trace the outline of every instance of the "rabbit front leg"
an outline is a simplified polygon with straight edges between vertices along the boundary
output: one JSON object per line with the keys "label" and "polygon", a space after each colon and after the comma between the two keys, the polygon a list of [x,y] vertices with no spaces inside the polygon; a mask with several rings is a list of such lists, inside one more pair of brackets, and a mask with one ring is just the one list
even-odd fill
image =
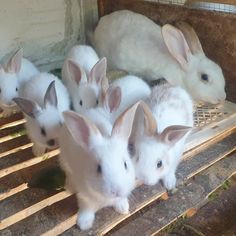
{"label": "rabbit front leg", "polygon": [[87,204],[89,203],[78,197],[79,207],[79,209],[77,219],[77,224],[80,228],[82,230],[87,230],[92,227],[95,217],[95,213],[94,209],[91,209],[91,204]]}
{"label": "rabbit front leg", "polygon": [[46,148],[43,146],[35,142],[33,145],[32,150],[33,154],[36,156],[41,156],[46,152]]}
{"label": "rabbit front leg", "polygon": [[120,198],[115,202],[114,207],[114,208],[118,213],[123,214],[128,214],[129,212],[129,203],[127,198]]}
{"label": "rabbit front leg", "polygon": [[176,181],[175,170],[170,172],[169,171],[168,175],[167,175],[163,178],[163,182],[165,187],[167,190],[171,190],[175,188],[176,186]]}

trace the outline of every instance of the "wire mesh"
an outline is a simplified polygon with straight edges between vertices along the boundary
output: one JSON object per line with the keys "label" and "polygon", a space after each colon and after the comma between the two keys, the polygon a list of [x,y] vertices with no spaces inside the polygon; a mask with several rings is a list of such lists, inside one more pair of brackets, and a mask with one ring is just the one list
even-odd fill
{"label": "wire mesh", "polygon": [[225,112],[223,106],[216,106],[210,105],[200,104],[196,106],[196,109],[194,115],[194,126],[197,127],[203,127],[213,122],[221,120],[227,115],[227,114],[226,110]]}
{"label": "wire mesh", "polygon": [[231,13],[236,13],[236,6],[234,5],[227,4],[221,3],[215,3],[198,1],[184,0],[143,0],[145,1],[161,3],[166,4],[183,5],[190,8],[194,8],[203,9],[220,12]]}

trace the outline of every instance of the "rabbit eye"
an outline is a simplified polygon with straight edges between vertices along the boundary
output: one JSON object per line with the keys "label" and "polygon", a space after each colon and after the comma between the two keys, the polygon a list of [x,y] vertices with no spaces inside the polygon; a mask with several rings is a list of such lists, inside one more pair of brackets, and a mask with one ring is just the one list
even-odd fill
{"label": "rabbit eye", "polygon": [[1,92],[1,87],[0,89],[0,94]]}
{"label": "rabbit eye", "polygon": [[46,132],[44,128],[41,128],[41,134],[44,136],[46,136]]}
{"label": "rabbit eye", "polygon": [[18,89],[16,86],[16,91],[17,93]]}
{"label": "rabbit eye", "polygon": [[157,166],[157,168],[161,168],[162,166],[162,161],[158,161]]}
{"label": "rabbit eye", "polygon": [[201,80],[204,82],[208,82],[209,80],[209,78],[207,74],[201,74]]}
{"label": "rabbit eye", "polygon": [[81,107],[83,104],[82,100],[81,99],[79,103]]}
{"label": "rabbit eye", "polygon": [[96,105],[100,104],[99,103],[98,98],[96,101]]}
{"label": "rabbit eye", "polygon": [[97,173],[101,174],[102,173],[102,169],[100,163],[97,167]]}
{"label": "rabbit eye", "polygon": [[127,170],[128,167],[126,161],[124,161],[124,168]]}

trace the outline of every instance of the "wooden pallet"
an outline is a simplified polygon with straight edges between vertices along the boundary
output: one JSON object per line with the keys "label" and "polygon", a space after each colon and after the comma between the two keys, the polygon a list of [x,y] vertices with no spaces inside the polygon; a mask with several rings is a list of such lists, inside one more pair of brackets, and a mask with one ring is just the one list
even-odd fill
{"label": "wooden pallet", "polygon": [[[34,157],[31,151],[31,143],[24,132],[22,132],[24,120],[21,114],[16,114],[12,117],[0,119],[0,235],[55,235],[59,234],[68,235],[103,235],[107,234],[118,235],[154,235],[164,227],[186,212],[190,207],[198,207],[205,202],[207,196],[236,171],[236,117],[236,105],[226,101],[224,108],[208,108],[200,107],[196,116],[196,127],[188,141],[184,158],[177,171],[178,183],[178,190],[165,201],[161,199],[166,190],[159,184],[153,187],[141,186],[135,189],[130,197],[130,215],[120,215],[110,208],[103,209],[97,213],[94,226],[89,232],[82,232],[75,226],[77,209],[76,197],[64,191],[49,191],[38,189],[30,189],[26,186],[33,174],[47,166],[58,166],[58,150],[52,151],[41,157]],[[204,125],[199,125],[200,115],[207,118],[211,112],[212,118],[211,122],[206,121]],[[204,114],[201,112],[205,109]]]}

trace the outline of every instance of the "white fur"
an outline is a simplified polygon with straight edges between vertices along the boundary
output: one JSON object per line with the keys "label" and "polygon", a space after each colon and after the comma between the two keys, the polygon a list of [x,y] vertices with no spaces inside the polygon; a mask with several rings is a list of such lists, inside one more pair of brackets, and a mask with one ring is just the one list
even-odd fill
{"label": "white fur", "polygon": [[121,90],[121,100],[120,105],[116,112],[114,112],[114,114],[112,118],[113,121],[127,108],[140,100],[145,100],[150,96],[151,92],[149,85],[140,78],[136,76],[132,75],[128,75],[118,79],[111,83],[112,87],[119,86]]}
{"label": "white fur", "polygon": [[[214,62],[205,56],[204,52],[196,54],[192,54],[189,49],[184,37],[180,32],[182,40],[177,42],[175,38],[169,40],[169,35],[163,40],[162,28],[147,17],[127,10],[121,10],[102,17],[99,22],[94,33],[94,38],[95,46],[99,56],[105,56],[108,60],[109,69],[119,69],[124,70],[132,74],[136,74],[148,80],[155,80],[159,78],[164,78],[170,83],[174,85],[179,85],[186,89],[191,95],[194,100],[208,102],[214,104],[224,100],[226,96],[224,88],[225,84],[224,77],[221,68]],[[180,47],[180,51],[184,48],[187,52],[187,66],[180,65],[179,61],[173,57],[173,52],[166,47],[166,40],[175,47],[184,43],[185,45]],[[201,74],[207,74],[209,78],[209,82],[207,83],[201,80]],[[174,28],[167,24],[166,29]]]}
{"label": "white fur", "polygon": [[[92,78],[91,72],[95,65],[99,60],[98,56],[92,47],[85,45],[79,45],[73,47],[69,52],[65,61],[62,68],[62,79],[67,87],[72,100],[72,103],[75,111],[79,112],[87,109],[96,106],[100,94],[101,86],[101,81],[96,81],[96,79]],[[73,71],[70,71],[68,63],[69,59],[70,60],[77,64],[81,71],[81,75],[75,74],[73,76]],[[75,77],[81,77],[79,82]],[[82,101],[82,106],[81,104]]]}
{"label": "white fur", "polygon": [[[168,127],[175,125],[179,125],[189,127],[193,127],[193,108],[192,101],[187,92],[180,87],[172,86],[167,84],[154,87],[151,95],[147,102],[147,103],[150,108],[157,125],[157,129],[154,134],[149,134],[145,132],[142,125],[140,123],[136,131],[134,163],[136,170],[136,177],[140,180],[149,185],[153,185],[162,179],[166,188],[171,189],[175,188],[176,182],[175,171],[181,159],[186,139],[190,132],[188,128],[184,135],[172,142],[167,142],[163,136],[163,131]],[[157,167],[157,163],[161,161],[163,166]]]}
{"label": "white fur", "polygon": [[28,60],[24,58],[22,58],[21,68],[19,72],[20,73],[8,72],[8,71],[6,67],[4,67],[0,68],[0,90],[1,88],[0,97],[0,106],[3,110],[3,116],[6,116],[11,115],[14,110],[18,110],[17,106],[16,105],[12,99],[15,97],[19,96],[20,91],[21,89],[28,80],[33,76],[39,73],[38,69]]}
{"label": "white fur", "polygon": [[[91,127],[96,127],[91,129],[88,135],[88,139],[81,137],[88,132],[88,128],[81,128],[80,133],[80,137],[76,137],[77,129],[76,125],[70,125],[70,119],[71,115],[67,113],[65,116],[65,126],[61,133],[59,141],[61,150],[60,159],[61,164],[66,173],[69,180],[70,190],[77,193],[77,197],[79,205],[79,210],[77,223],[83,231],[88,229],[92,226],[95,216],[96,211],[107,206],[113,206],[116,211],[125,214],[129,212],[129,205],[127,197],[135,186],[135,172],[127,149],[128,141],[128,134],[122,135],[128,129],[121,126],[126,126],[124,123],[130,122],[130,133],[134,114],[133,113],[129,119],[125,118],[120,125],[115,124],[114,126],[110,124],[109,120],[104,119],[100,120],[92,115],[93,121]],[[102,123],[111,127],[101,132],[97,127]],[[81,116],[87,123],[91,123],[91,119]],[[98,174],[98,165],[101,166],[102,172]],[[79,116],[71,112],[72,117]],[[123,165],[126,161],[127,169]],[[116,126],[119,129],[113,132]],[[87,140],[88,144],[82,144]],[[71,133],[75,133],[75,136],[71,135]]]}
{"label": "white fur", "polygon": [[[69,52],[66,59],[70,59],[78,63],[84,70],[88,78],[90,72],[93,67],[99,60],[99,58],[97,54],[94,49],[90,46],[86,45],[77,45],[73,47],[72,47]],[[64,75],[65,77],[67,76],[65,75]]]}
{"label": "white fur", "polygon": [[[33,150],[35,155],[41,155],[45,152],[46,148],[54,148],[58,146],[58,138],[60,129],[64,120],[62,114],[63,111],[69,110],[69,106],[70,102],[69,99],[69,95],[66,88],[58,78],[52,74],[46,73],[41,73],[31,79],[25,86],[22,92],[22,97],[33,101],[37,104],[38,108],[35,114],[35,118],[25,115],[26,119],[26,127],[29,137],[33,141],[34,145]],[[55,81],[55,85],[58,104],[56,108],[54,105],[48,104],[44,105],[44,97],[47,89],[49,85],[53,81]],[[52,139],[56,140],[55,141],[55,145],[49,146],[46,142]],[[46,135],[43,135],[41,131],[42,127],[46,131]]]}

